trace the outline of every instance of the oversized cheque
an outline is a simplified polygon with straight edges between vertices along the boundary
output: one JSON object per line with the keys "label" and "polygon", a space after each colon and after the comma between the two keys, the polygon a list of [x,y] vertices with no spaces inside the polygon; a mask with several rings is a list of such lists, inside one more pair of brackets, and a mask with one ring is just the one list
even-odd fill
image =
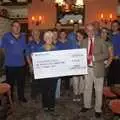
{"label": "oversized cheque", "polygon": [[77,75],[82,75],[87,74],[87,53],[86,49],[73,49],[69,50],[54,51],[44,52],[33,53],[32,57],[34,73],[34,77],[35,79],[48,78],[55,77]]}

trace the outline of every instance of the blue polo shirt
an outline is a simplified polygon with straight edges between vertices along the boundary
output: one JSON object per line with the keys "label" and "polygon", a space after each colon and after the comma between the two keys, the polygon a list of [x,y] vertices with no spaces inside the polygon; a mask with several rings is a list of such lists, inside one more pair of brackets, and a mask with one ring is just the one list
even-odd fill
{"label": "blue polo shirt", "polygon": [[71,45],[71,46],[73,49],[76,48],[76,40],[77,42],[76,33],[74,32],[70,32],[72,33],[69,33],[67,38]]}
{"label": "blue polo shirt", "polygon": [[24,33],[21,33],[20,37],[17,39],[13,36],[11,32],[7,32],[9,33],[5,33],[1,41],[0,48],[4,48],[5,56],[5,65],[11,67],[20,67],[25,65],[25,58],[26,42],[26,37]]}
{"label": "blue polo shirt", "polygon": [[35,52],[39,52],[39,50],[42,46],[43,45],[42,41],[38,41],[40,42],[38,43],[33,40],[34,41],[29,42],[27,46],[27,53],[26,51],[27,55],[31,55],[31,53]]}
{"label": "blue polo shirt", "polygon": [[80,48],[80,44],[77,40],[76,43],[76,49]]}
{"label": "blue polo shirt", "polygon": [[112,36],[112,41],[114,53],[115,56],[119,56],[120,58],[120,33],[117,34]]}
{"label": "blue polo shirt", "polygon": [[65,42],[58,41],[56,44],[56,46],[58,49],[59,50],[63,50],[72,49],[72,48],[70,41],[69,43],[67,39]]}

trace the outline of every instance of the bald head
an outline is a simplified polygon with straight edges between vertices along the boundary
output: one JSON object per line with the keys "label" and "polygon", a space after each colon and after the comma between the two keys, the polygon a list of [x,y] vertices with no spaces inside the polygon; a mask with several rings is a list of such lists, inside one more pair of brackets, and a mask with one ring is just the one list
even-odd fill
{"label": "bald head", "polygon": [[93,24],[94,28],[97,30],[101,29],[100,28],[100,23],[98,21],[94,21]]}
{"label": "bald head", "polygon": [[95,34],[94,28],[93,24],[87,24],[85,28],[86,34],[87,32],[88,37],[93,37]]}

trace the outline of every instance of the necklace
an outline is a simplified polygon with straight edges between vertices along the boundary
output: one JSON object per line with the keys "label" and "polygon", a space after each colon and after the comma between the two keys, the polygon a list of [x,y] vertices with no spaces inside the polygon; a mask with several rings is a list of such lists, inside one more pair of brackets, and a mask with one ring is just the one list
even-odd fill
{"label": "necklace", "polygon": [[51,44],[50,45],[48,44],[49,45],[44,45],[45,50],[48,51],[49,51],[55,47]]}

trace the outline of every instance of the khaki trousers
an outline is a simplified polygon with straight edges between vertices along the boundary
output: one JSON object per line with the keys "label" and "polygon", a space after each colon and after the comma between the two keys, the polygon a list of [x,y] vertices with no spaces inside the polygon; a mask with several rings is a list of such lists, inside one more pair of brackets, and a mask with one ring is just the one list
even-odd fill
{"label": "khaki trousers", "polygon": [[87,108],[91,108],[91,103],[92,95],[93,85],[94,83],[95,93],[95,112],[101,112],[102,110],[101,111],[102,103],[103,89],[103,77],[97,78],[94,76],[93,68],[88,68],[88,75],[85,76],[85,82],[84,97],[84,107]]}
{"label": "khaki trousers", "polygon": [[79,95],[83,93],[84,89],[84,76],[74,76],[73,79],[73,91],[75,95]]}

